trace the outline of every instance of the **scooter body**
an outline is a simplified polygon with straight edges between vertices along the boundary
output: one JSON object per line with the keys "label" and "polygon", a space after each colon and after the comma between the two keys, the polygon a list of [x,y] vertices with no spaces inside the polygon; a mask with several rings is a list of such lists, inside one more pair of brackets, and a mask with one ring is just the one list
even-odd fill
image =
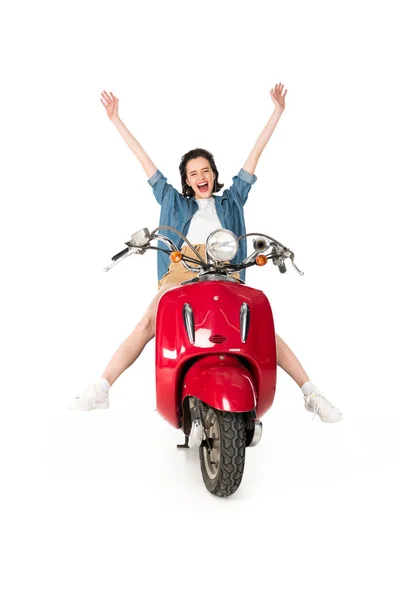
{"label": "scooter body", "polygon": [[183,405],[186,398],[193,397],[219,411],[250,413],[259,418],[271,407],[275,395],[277,366],[275,332],[272,313],[268,298],[260,291],[237,283],[221,281],[199,281],[179,286],[166,292],[159,301],[156,322],[156,397],[157,411],[174,427],[181,428],[183,419]]}
{"label": "scooter body", "polygon": [[[180,262],[194,274],[193,279],[166,291],[159,300],[156,318],[156,406],[160,415],[173,427],[182,429],[185,435],[185,443],[178,448],[198,448],[203,481],[210,492],[222,497],[228,497],[238,489],[243,475],[246,447],[258,445],[263,431],[260,418],[272,405],[275,393],[277,360],[274,324],[270,305],[265,293],[247,286],[232,275],[255,265],[262,266],[271,261],[283,274],[286,270],[285,261],[288,257],[299,274],[303,274],[294,263],[294,253],[275,239],[264,234],[245,234],[238,239],[230,230],[220,229],[210,234],[206,242],[206,260],[191,246],[195,256],[184,256],[167,236],[159,233],[160,229],[172,230],[188,244],[182,233],[169,226],[160,226],[151,233],[145,228],[133,234],[123,250],[114,256],[108,270],[131,254],[142,254],[151,249],[168,253],[172,262]],[[254,252],[239,264],[232,263],[241,239],[250,236],[256,236],[253,242]],[[162,242],[169,250],[152,245],[153,241]]]}

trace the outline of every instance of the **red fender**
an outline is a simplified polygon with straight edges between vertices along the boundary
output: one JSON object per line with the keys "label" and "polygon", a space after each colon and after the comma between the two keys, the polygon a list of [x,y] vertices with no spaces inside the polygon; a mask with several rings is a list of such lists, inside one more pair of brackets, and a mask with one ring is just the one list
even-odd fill
{"label": "red fender", "polygon": [[251,374],[245,366],[233,355],[225,355],[213,354],[199,359],[191,366],[184,376],[182,394],[182,403],[186,396],[194,396],[217,410],[229,412],[244,412],[253,411],[256,406],[256,394]]}

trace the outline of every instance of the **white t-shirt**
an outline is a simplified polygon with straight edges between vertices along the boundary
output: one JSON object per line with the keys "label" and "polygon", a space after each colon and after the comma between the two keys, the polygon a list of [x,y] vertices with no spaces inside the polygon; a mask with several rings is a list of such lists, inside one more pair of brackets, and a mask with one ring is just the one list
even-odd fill
{"label": "white t-shirt", "polygon": [[193,244],[205,244],[207,238],[211,232],[222,227],[216,211],[214,198],[211,198],[196,200],[199,207],[198,211],[194,215],[191,220],[188,232],[186,235],[187,239]]}

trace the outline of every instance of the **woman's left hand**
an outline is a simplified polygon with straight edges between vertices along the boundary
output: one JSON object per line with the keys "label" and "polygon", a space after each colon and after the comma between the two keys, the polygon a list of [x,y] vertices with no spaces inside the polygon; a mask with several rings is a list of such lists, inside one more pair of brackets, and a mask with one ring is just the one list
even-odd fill
{"label": "woman's left hand", "polygon": [[270,94],[276,108],[282,111],[284,110],[285,106],[285,98],[287,91],[286,89],[284,93],[282,93],[284,88],[284,84],[280,83],[275,85],[275,87],[270,90]]}

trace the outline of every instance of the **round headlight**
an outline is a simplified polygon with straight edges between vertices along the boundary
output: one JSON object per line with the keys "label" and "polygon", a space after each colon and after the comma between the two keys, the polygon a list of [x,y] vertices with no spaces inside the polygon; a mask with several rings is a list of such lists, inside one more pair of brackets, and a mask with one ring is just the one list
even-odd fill
{"label": "round headlight", "polygon": [[206,248],[208,253],[214,260],[221,261],[229,261],[238,253],[238,241],[235,235],[230,231],[226,229],[219,229],[210,234],[206,242]]}

